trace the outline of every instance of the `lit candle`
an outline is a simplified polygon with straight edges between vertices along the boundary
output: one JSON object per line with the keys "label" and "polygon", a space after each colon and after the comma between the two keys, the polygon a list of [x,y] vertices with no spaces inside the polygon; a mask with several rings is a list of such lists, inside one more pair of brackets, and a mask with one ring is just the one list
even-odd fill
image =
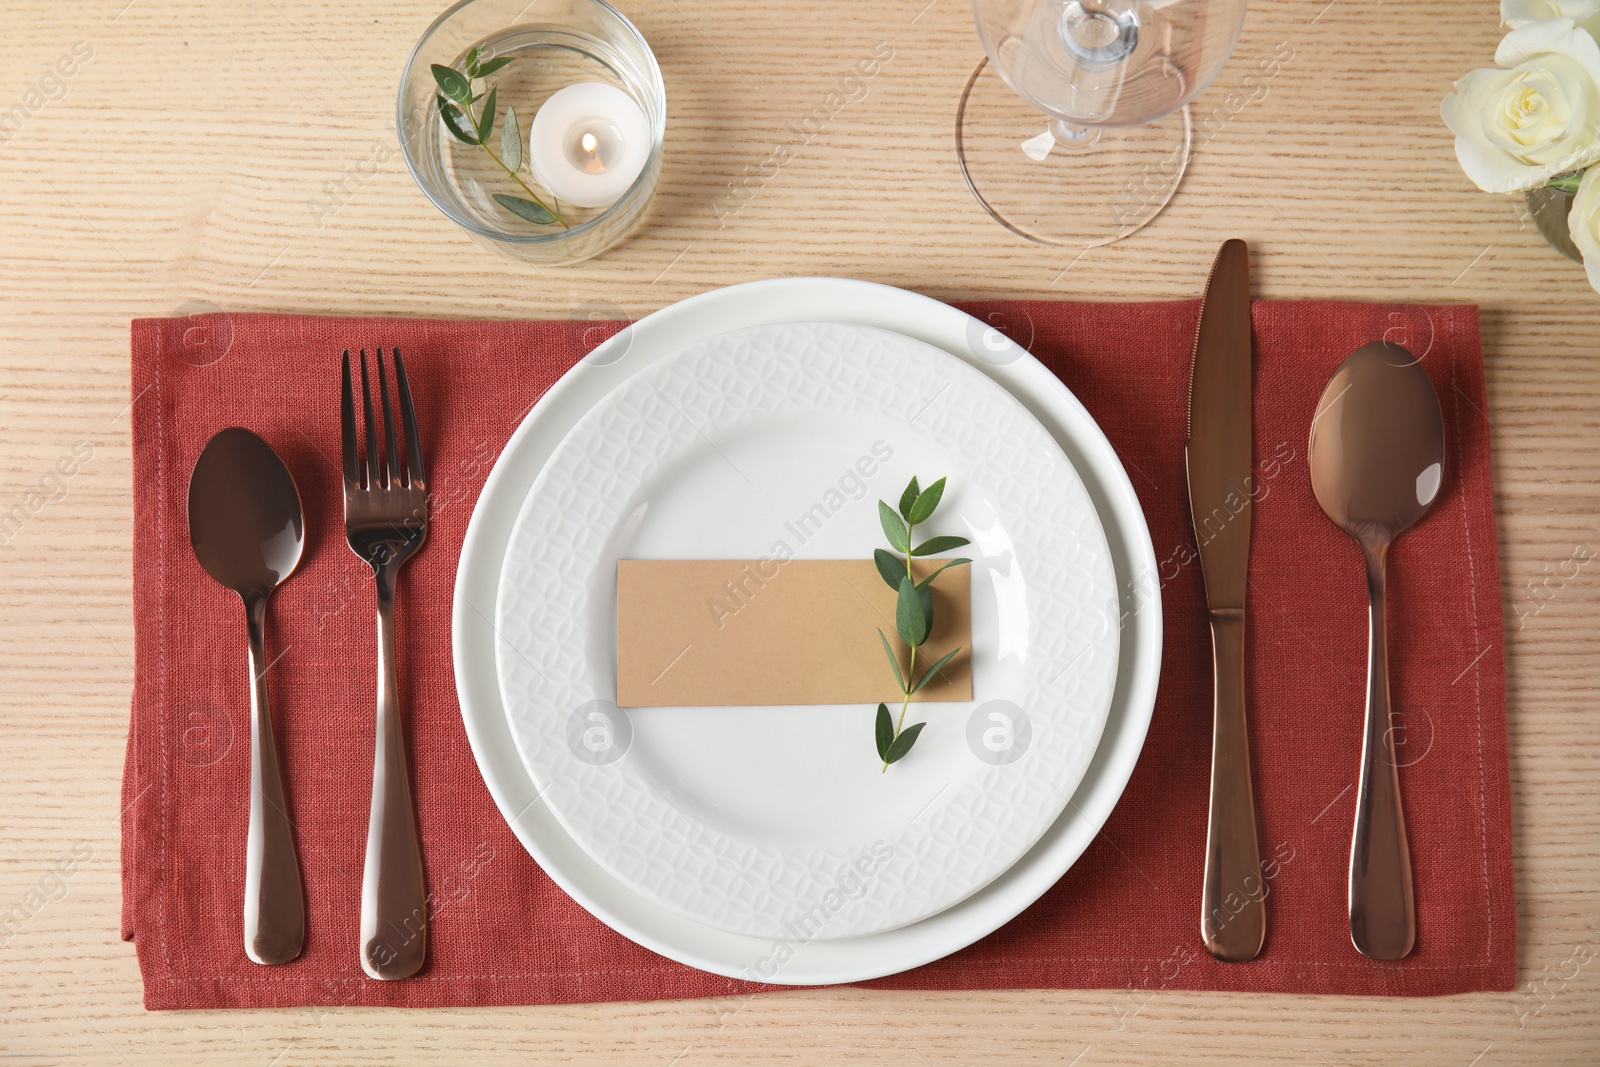
{"label": "lit candle", "polygon": [[534,117],[529,132],[529,163],[535,176],[554,197],[565,203],[586,207],[605,207],[615,202],[628,190],[645,166],[651,148],[648,118],[635,100],[621,89],[605,83],[587,82],[568,86],[551,95]]}

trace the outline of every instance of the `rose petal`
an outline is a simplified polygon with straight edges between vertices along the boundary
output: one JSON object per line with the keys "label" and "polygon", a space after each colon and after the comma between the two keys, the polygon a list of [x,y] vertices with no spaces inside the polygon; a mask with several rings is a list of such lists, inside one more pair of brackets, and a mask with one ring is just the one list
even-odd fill
{"label": "rose petal", "polygon": [[1582,255],[1589,284],[1600,293],[1600,168],[1595,168],[1585,174],[1574,197],[1568,219],[1569,234]]}

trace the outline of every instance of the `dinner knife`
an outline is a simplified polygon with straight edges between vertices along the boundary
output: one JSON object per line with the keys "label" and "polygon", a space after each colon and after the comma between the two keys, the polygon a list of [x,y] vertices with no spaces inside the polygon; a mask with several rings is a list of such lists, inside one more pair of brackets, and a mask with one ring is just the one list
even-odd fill
{"label": "dinner knife", "polygon": [[1254,487],[1252,357],[1248,248],[1244,240],[1226,240],[1217,255],[1203,295],[1193,354],[1186,440],[1186,459],[1192,519],[1203,576],[1213,648],[1214,680],[1214,718],[1208,825],[1200,932],[1207,949],[1220,960],[1237,962],[1253,959],[1261,950],[1265,933],[1265,900],[1250,771],[1244,667],[1248,567]]}

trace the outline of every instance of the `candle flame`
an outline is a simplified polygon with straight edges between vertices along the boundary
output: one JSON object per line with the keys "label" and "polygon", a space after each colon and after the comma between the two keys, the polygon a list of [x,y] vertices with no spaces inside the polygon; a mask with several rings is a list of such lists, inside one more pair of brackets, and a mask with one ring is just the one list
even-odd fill
{"label": "candle flame", "polygon": [[598,141],[593,133],[585,132],[582,136],[580,142],[582,148],[585,153],[594,154],[598,145]]}

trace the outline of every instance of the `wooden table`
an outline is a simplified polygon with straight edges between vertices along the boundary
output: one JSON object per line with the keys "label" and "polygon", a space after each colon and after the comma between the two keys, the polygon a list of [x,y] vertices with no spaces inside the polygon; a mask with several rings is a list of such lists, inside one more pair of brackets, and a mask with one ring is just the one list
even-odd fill
{"label": "wooden table", "polygon": [[[1600,778],[1595,567],[1600,471],[1600,295],[1541,239],[1515,200],[1478,194],[1458,170],[1437,106],[1454,76],[1489,63],[1498,34],[1492,0],[1261,0],[1229,67],[1196,104],[1197,116],[1225,112],[1165,214],[1130,240],[1085,254],[1033,246],[1004,233],[974,204],[955,164],[952,123],[958,92],[982,52],[961,0],[749,4],[746,0],[624,0],[661,59],[671,103],[667,160],[651,218],[630,242],[586,266],[538,271],[486,254],[424,200],[401,161],[393,125],[395,82],[408,51],[443,1],[331,5],[298,0],[11,0],[1,32],[0,115],[16,103],[0,156],[0,512],[24,500],[61,456],[91,454],[0,547],[0,715],[0,906],[25,900],[59,858],[79,856],[77,871],[0,944],[0,1059],[44,1063],[721,1063],[996,1063],[1592,1064],[1600,1061]],[[118,794],[131,682],[128,319],[194,308],[488,317],[565,316],[601,300],[637,315],[715,286],[781,274],[853,275],[952,299],[999,295],[1100,299],[1193,297],[1221,238],[1249,238],[1260,295],[1479,302],[1487,361],[1507,629],[1519,932],[1518,990],[1424,1001],[1165,993],[1128,1018],[1104,990],[892,994],[846,989],[703,1001],[447,1011],[317,1010],[146,1014],[132,946],[118,940]],[[778,173],[750,179],[789,123],[816,109],[855,63],[886,44],[893,57]],[[1236,114],[1226,102],[1258,60],[1276,50],[1293,56]],[[70,78],[45,77],[61,56],[77,56]]]}

